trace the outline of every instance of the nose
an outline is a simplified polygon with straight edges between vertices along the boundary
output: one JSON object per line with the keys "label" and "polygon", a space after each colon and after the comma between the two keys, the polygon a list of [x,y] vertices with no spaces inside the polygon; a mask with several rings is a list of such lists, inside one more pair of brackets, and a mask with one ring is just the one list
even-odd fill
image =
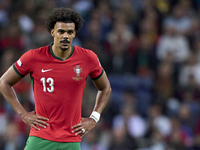
{"label": "nose", "polygon": [[68,33],[66,31],[63,35],[63,36],[64,39],[68,39],[69,37]]}

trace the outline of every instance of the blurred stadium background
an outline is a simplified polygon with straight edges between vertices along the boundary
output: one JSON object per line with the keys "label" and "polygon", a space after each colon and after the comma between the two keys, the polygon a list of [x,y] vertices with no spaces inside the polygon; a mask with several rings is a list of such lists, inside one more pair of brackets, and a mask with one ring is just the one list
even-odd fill
{"label": "blurred stadium background", "polygon": [[[1,75],[27,50],[50,44],[52,43],[52,38],[45,28],[45,19],[49,12],[55,7],[70,7],[80,12],[85,20],[84,25],[72,44],[93,50],[98,55],[101,62],[109,77],[112,88],[112,94],[108,104],[103,113],[100,121],[95,128],[87,135],[83,139],[81,143],[82,150],[186,150],[200,150],[200,144],[200,40],[200,0],[0,0],[0,73]],[[29,131],[29,127],[22,122],[21,118],[17,115],[0,94],[0,150],[23,150]],[[25,77],[24,79],[14,86],[20,101],[27,111],[32,111],[34,108],[33,94],[29,77]],[[89,116],[94,105],[96,90],[89,78],[85,90],[82,110],[85,117]]]}

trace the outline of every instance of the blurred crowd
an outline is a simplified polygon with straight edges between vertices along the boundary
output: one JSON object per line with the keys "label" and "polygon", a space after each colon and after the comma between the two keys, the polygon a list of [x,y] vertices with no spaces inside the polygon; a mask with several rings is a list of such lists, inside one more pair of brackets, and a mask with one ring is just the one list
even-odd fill
{"label": "blurred crowd", "polygon": [[[16,0],[0,0],[0,76],[25,52],[32,49],[50,44],[54,41],[45,27],[45,20],[50,11],[56,7],[69,7],[81,13],[85,21],[83,27],[74,40],[73,44],[92,50],[98,55],[102,65],[107,73],[112,87],[112,93],[107,106],[103,112],[101,118],[96,127],[83,138],[81,144],[82,150],[200,150],[200,8],[200,0]],[[21,119],[6,101],[0,93],[0,150],[21,150],[24,148],[29,132],[30,127],[23,123]],[[14,87],[21,103],[27,111],[34,111],[34,101],[31,82],[29,77],[25,77],[17,84]],[[95,101],[96,89],[92,83],[91,79],[88,78],[88,82],[84,93],[82,109],[83,117],[87,117],[91,114]]]}

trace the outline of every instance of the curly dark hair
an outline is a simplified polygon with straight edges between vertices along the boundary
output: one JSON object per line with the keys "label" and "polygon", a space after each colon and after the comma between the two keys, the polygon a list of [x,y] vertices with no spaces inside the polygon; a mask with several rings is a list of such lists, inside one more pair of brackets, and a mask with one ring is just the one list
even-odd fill
{"label": "curly dark hair", "polygon": [[54,9],[49,15],[46,20],[46,27],[49,32],[51,32],[51,29],[53,29],[55,24],[57,23],[55,22],[71,22],[75,23],[75,30],[78,32],[81,28],[83,24],[84,21],[81,15],[77,12],[69,8],[66,8],[63,7],[59,8],[54,8]]}

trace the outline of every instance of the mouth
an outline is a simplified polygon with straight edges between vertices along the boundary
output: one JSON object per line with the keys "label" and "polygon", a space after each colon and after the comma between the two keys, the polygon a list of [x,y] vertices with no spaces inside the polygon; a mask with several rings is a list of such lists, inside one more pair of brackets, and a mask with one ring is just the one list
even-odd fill
{"label": "mouth", "polygon": [[66,46],[70,44],[70,41],[66,40],[62,40],[64,41],[59,42],[65,46]]}

